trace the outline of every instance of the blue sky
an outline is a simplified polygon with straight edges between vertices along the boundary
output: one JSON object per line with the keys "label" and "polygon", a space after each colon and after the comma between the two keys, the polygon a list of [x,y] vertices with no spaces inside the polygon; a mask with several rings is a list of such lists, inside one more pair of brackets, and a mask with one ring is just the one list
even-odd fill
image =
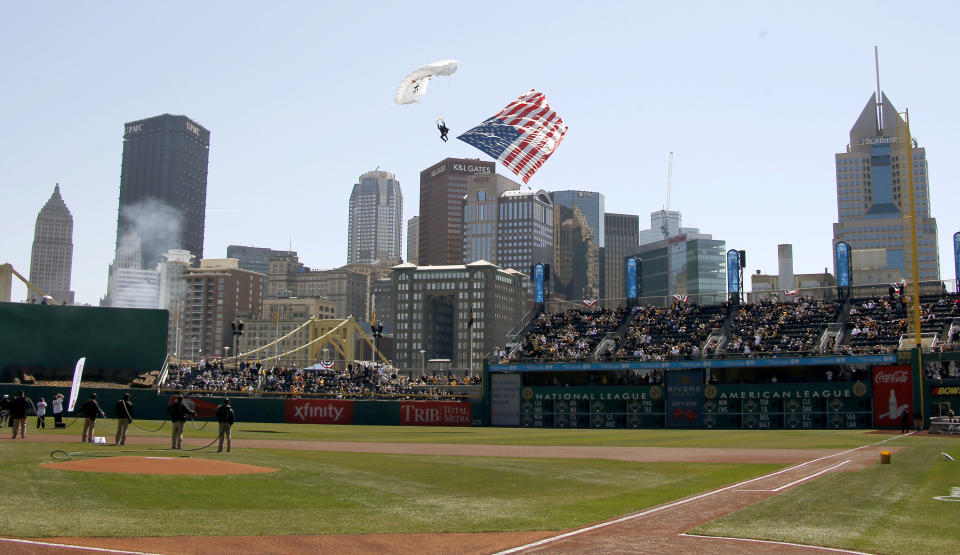
{"label": "blue sky", "polygon": [[[164,113],[185,114],[211,130],[205,256],[224,257],[229,243],[298,250],[301,261],[312,268],[334,268],[346,263],[347,206],[351,188],[361,174],[377,167],[395,173],[404,193],[404,220],[419,212],[419,171],[446,157],[488,157],[461,141],[440,142],[433,120],[442,114],[456,137],[529,89],[539,88],[570,128],[562,144],[529,183],[547,190],[584,189],[604,193],[608,212],[638,214],[643,228],[664,204],[668,153],[674,151],[672,209],[682,211],[683,222],[748,253],[748,272],[777,273],[777,244],[792,243],[798,274],[831,268],[830,247],[836,212],[834,153],[845,151],[851,127],[875,88],[873,46],[879,46],[881,86],[898,110],[910,109],[912,131],[929,156],[932,212],[938,221],[942,278],[953,279],[951,235],[960,228],[956,207],[960,164],[950,147],[956,144],[958,75],[955,58],[957,8],[953,3],[835,2],[740,2],[726,3],[556,2],[528,8],[514,2],[403,2],[136,2],[7,2],[0,26],[0,48],[4,53],[0,181],[2,225],[0,259],[27,275],[36,216],[58,182],[74,218],[73,288],[79,302],[96,303],[104,294],[115,242],[123,123]],[[392,101],[397,82],[417,65],[450,58],[462,62],[455,76],[436,80],[421,104],[397,107]],[[14,298],[25,298],[25,287],[14,284]]]}

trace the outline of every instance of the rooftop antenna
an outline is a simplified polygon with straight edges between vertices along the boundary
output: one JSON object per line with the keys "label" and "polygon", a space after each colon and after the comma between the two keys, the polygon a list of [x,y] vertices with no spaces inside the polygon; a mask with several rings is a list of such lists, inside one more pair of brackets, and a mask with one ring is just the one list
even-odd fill
{"label": "rooftop antenna", "polygon": [[667,184],[665,198],[665,210],[668,211],[670,210],[670,201],[672,185],[672,178],[673,156],[672,150],[669,154],[668,169]]}
{"label": "rooftop antenna", "polygon": [[877,113],[878,135],[883,133],[882,102],[882,95],[880,86],[878,52],[878,48],[875,44],[875,66],[877,89],[876,99],[875,101]]}
{"label": "rooftop antenna", "polygon": [[661,228],[661,232],[664,238],[669,238],[670,233],[668,219],[668,213],[670,209],[670,201],[672,186],[673,151],[669,153],[667,184],[665,196],[664,213]]}

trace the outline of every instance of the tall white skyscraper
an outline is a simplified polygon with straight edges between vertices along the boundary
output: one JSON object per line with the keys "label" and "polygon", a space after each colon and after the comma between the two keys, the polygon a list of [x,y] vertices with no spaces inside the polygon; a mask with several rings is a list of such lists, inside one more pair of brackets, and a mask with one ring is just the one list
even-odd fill
{"label": "tall white skyscraper", "polygon": [[391,260],[400,261],[402,254],[401,247],[403,199],[399,183],[392,173],[378,170],[365,173],[361,175],[351,194],[349,204],[348,245],[348,264],[374,264]]}
{"label": "tall white skyscraper", "polygon": [[[70,291],[73,246],[72,241],[73,218],[60,193],[59,184],[56,184],[53,193],[37,216],[32,252],[29,280],[58,303],[74,304],[74,292]],[[31,298],[37,296],[31,292]]]}

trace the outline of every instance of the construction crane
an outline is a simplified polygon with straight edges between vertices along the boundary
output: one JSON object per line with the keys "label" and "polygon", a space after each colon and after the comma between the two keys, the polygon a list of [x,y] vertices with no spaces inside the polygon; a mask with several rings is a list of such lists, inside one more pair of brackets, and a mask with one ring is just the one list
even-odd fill
{"label": "construction crane", "polygon": [[667,183],[666,187],[663,222],[661,226],[661,232],[664,238],[669,238],[670,234],[668,222],[668,213],[670,209],[670,201],[672,185],[673,152],[669,152],[668,170]]}
{"label": "construction crane", "polygon": [[12,276],[16,276],[29,290],[35,294],[37,299],[50,299],[49,295],[40,289],[18,272],[9,263],[0,264],[0,302],[10,302],[11,298]]}

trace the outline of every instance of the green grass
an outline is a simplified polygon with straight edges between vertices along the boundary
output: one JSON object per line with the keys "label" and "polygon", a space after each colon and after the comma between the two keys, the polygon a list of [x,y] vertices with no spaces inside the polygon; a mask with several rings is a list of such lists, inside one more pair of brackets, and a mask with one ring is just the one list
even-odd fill
{"label": "green grass", "polygon": [[697,528],[691,533],[699,534],[764,539],[834,547],[877,553],[903,554],[960,552],[960,503],[935,500],[936,496],[949,496],[952,488],[960,487],[960,463],[945,461],[940,452],[947,452],[960,460],[960,441],[950,438],[915,437],[898,439],[885,445],[891,446],[902,445],[908,448],[893,454],[889,465],[874,465],[860,472],[833,473]]}
{"label": "green grass", "polygon": [[776,465],[690,464],[655,464],[614,461],[358,454],[262,449],[238,449],[227,460],[281,469],[269,474],[226,476],[158,476],[76,472],[41,468],[52,449],[80,450],[79,446],[6,442],[0,444],[6,482],[4,505],[25,510],[8,511],[0,523],[0,534],[20,537],[309,534],[447,532],[568,529],[634,511],[775,470]]}
{"label": "green grass", "polygon": [[[655,464],[599,460],[393,455],[239,448],[227,460],[279,468],[276,473],[238,476],[145,476],[70,472],[40,468],[52,449],[110,451],[116,448],[90,447],[78,443],[42,444],[0,441],[0,460],[4,461],[5,507],[23,507],[0,520],[0,536],[113,536],[455,532],[568,529],[635,511],[773,471],[777,465]],[[234,439],[537,445],[792,448],[844,450],[890,438],[885,445],[906,447],[894,454],[892,465],[874,465],[862,471],[833,473],[799,485],[761,503],[695,529],[694,533],[775,540],[883,553],[959,552],[960,541],[955,524],[960,518],[960,504],[932,500],[960,486],[960,463],[946,463],[939,454],[943,450],[960,459],[960,442],[951,438],[882,436],[856,431],[589,430],[332,426],[240,423],[234,427]],[[154,437],[161,445],[127,446],[136,449],[155,449],[164,456],[169,427],[152,434],[132,429],[130,434]],[[187,437],[213,439],[213,425],[198,431],[187,425]],[[113,422],[103,421],[98,434],[112,436]],[[142,422],[143,427],[155,428],[158,423]],[[78,425],[66,431],[79,436]]]}
{"label": "green grass", "polygon": [[[662,429],[638,430],[493,428],[328,425],[238,422],[233,429],[233,437],[237,439],[276,439],[280,440],[419,443],[527,445],[626,446],[693,447],[795,449],[847,449],[874,442],[884,438],[858,430],[798,430],[784,431],[762,430],[666,430]],[[184,434],[189,437],[216,437],[216,425],[208,425],[199,433],[188,423]],[[106,435],[111,442],[116,429],[113,421],[101,420],[97,428],[97,435]],[[168,437],[170,429],[168,423],[157,433],[148,433],[131,426],[128,435],[137,436]],[[144,429],[153,430],[160,425],[160,421],[137,421]],[[80,423],[70,427],[66,432],[80,436]],[[64,433],[47,429],[46,433]]]}

